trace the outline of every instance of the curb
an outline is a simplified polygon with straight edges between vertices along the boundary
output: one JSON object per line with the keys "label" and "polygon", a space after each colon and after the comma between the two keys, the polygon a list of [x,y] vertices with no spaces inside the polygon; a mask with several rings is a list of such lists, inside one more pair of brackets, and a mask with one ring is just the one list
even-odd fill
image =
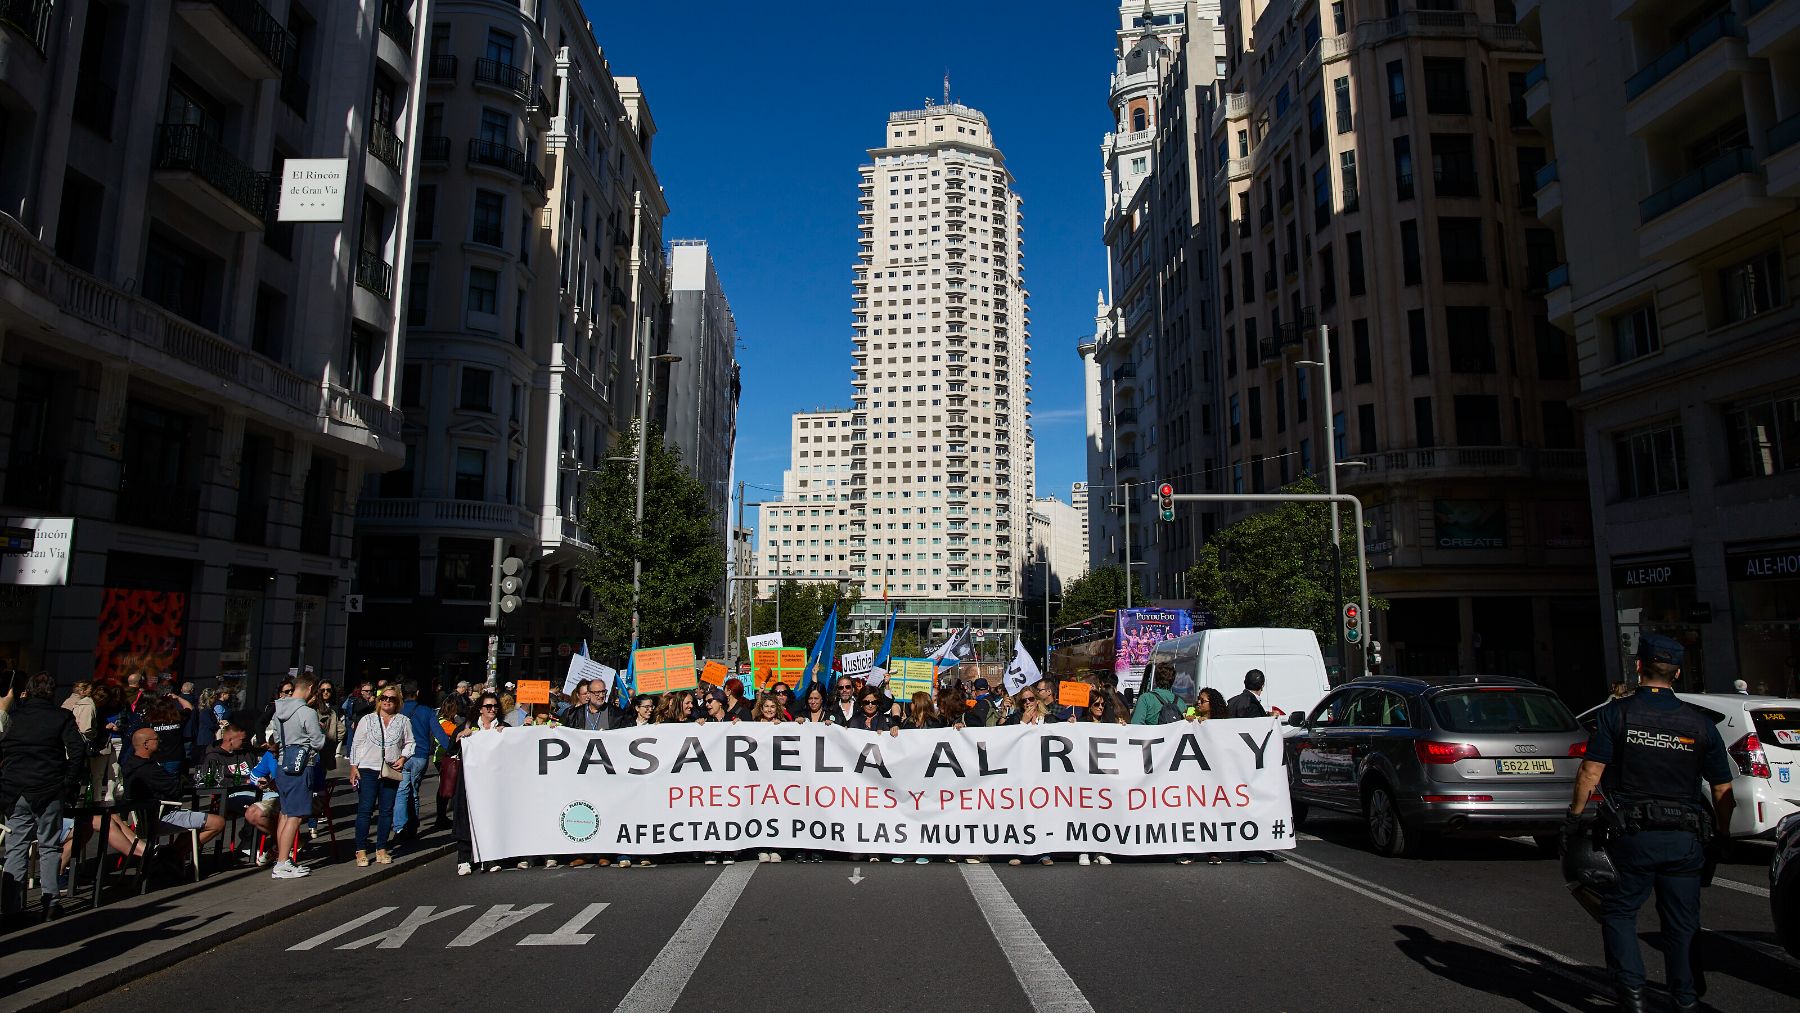
{"label": "curb", "polygon": [[[121,967],[102,972],[88,979],[61,987],[56,992],[10,1007],[18,1013],[65,1010],[198,955],[217,946],[410,871],[453,851],[456,843],[449,841],[415,852],[408,860],[385,866],[373,866],[369,873],[308,895],[296,898],[240,921],[200,931]],[[53,982],[36,988],[55,988],[58,984]]]}

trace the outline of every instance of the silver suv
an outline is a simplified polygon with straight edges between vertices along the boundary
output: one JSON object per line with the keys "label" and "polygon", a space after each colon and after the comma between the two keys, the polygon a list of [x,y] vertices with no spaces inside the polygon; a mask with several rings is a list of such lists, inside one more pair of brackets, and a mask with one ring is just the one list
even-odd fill
{"label": "silver suv", "polygon": [[1566,810],[1588,736],[1559,698],[1533,682],[1507,677],[1471,676],[1438,678],[1372,677],[1354,680],[1332,691],[1308,714],[1293,714],[1288,723],[1304,731],[1285,740],[1296,826],[1314,806],[1363,816],[1375,851],[1388,856],[1416,854],[1430,837],[1531,835],[1545,853],[1554,853],[1557,829]]}

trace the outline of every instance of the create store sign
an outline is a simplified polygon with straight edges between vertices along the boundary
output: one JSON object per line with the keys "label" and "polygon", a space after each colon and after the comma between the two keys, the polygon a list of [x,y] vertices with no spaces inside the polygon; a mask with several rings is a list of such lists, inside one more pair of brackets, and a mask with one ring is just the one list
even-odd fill
{"label": "create store sign", "polygon": [[1726,558],[1728,580],[1732,582],[1747,582],[1777,580],[1800,580],[1800,548],[1779,549],[1728,553]]}
{"label": "create store sign", "polygon": [[1434,505],[1436,544],[1439,549],[1507,549],[1507,517],[1504,501],[1436,499]]}

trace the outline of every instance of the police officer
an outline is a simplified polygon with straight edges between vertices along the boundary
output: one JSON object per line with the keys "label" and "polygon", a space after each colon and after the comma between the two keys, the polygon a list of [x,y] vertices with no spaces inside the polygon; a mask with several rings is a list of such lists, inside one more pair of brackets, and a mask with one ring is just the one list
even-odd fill
{"label": "police officer", "polygon": [[[1700,927],[1700,893],[1707,840],[1727,833],[1733,806],[1730,765],[1724,744],[1712,721],[1676,698],[1673,688],[1685,656],[1681,643],[1662,635],[1644,634],[1640,639],[1637,667],[1640,685],[1634,694],[1608,703],[1600,712],[1577,777],[1564,835],[1575,834],[1597,786],[1606,799],[1601,821],[1609,830],[1605,850],[1617,871],[1617,881],[1604,893],[1599,911],[1608,972],[1622,1008],[1643,1011],[1645,974],[1636,928],[1638,911],[1654,889],[1660,919],[1668,987],[1677,1009],[1699,1009],[1691,951]],[[1709,812],[1698,787],[1702,778],[1710,784],[1713,804]]]}

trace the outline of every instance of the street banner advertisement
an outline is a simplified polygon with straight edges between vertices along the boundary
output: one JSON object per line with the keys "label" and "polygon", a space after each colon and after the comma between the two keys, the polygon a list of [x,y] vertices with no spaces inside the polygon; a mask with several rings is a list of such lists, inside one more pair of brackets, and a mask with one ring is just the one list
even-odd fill
{"label": "street banner advertisement", "polygon": [[1193,632],[1192,618],[1185,609],[1120,609],[1116,614],[1114,669],[1118,691],[1139,691],[1142,686],[1144,671],[1152,650],[1157,643]]}
{"label": "street banner advertisement", "polygon": [[1058,684],[1058,706],[1079,708],[1084,710],[1089,704],[1092,688],[1089,684],[1072,681],[1064,681]]}
{"label": "street banner advertisement", "polygon": [[754,688],[760,691],[768,688],[778,681],[792,688],[804,672],[808,652],[802,648],[781,648],[777,647],[752,650],[752,667]]}
{"label": "street banner advertisement", "polygon": [[521,680],[516,683],[515,699],[519,705],[547,705],[550,701],[550,682],[546,680]]}
{"label": "street banner advertisement", "polygon": [[935,665],[931,659],[891,659],[888,669],[888,676],[885,692],[892,699],[905,702],[910,700],[914,692],[925,692],[932,695],[935,691],[934,680]]}
{"label": "street banner advertisement", "polygon": [[723,723],[660,725],[596,732],[533,726],[472,734],[461,744],[475,862],[482,863],[535,855],[724,852],[780,847],[897,855],[1033,855],[1096,850],[1119,856],[1292,849],[1292,817],[1280,729],[1273,718],[1214,720],[1139,727],[1071,723],[1049,726],[914,730],[896,737],[825,724]]}
{"label": "street banner advertisement", "polygon": [[700,682],[713,686],[722,687],[728,675],[728,669],[724,663],[712,660],[707,660],[704,665],[699,677]]}
{"label": "street banner advertisement", "polygon": [[613,669],[596,661],[588,656],[577,654],[571,656],[562,692],[566,695],[571,694],[584,683],[599,681],[606,687],[606,692],[610,694],[612,685],[618,673]]}
{"label": "street banner advertisement", "polygon": [[841,656],[841,670],[843,675],[853,677],[866,677],[873,667],[874,652],[872,649],[863,651],[847,653]]}

